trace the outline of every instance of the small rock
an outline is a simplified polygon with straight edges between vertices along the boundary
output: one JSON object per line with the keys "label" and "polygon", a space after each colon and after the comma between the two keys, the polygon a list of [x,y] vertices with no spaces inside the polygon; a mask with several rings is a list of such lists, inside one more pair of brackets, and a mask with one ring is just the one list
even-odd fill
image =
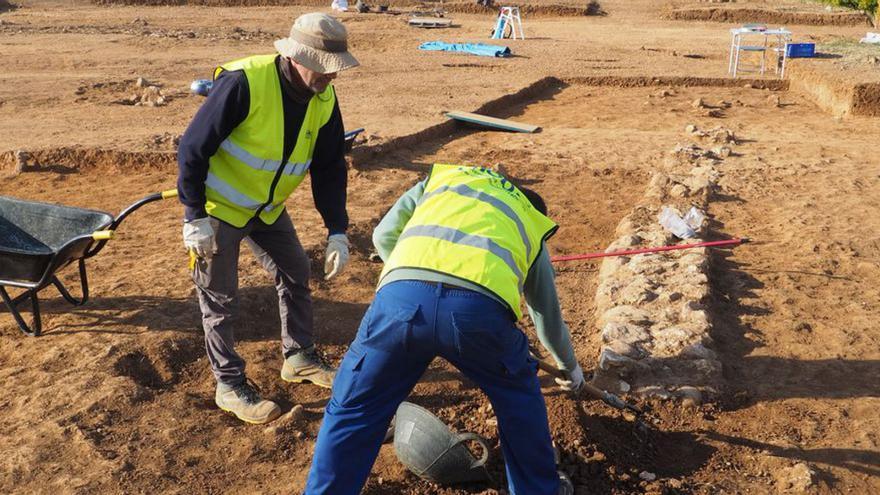
{"label": "small rock", "polygon": [[724,115],[723,111],[719,109],[711,109],[707,111],[706,110],[705,115],[706,117],[715,118],[722,118]]}
{"label": "small rock", "polygon": [[150,85],[148,81],[144,78],[142,77],[138,77],[135,83],[136,87],[142,88],[146,87]]}
{"label": "small rock", "polygon": [[628,323],[617,321],[613,321],[606,324],[603,328],[601,334],[602,340],[607,343],[617,341],[632,345],[637,343],[644,342],[650,339],[650,335],[642,326],[634,325]]}
{"label": "small rock", "polygon": [[696,407],[702,404],[703,398],[702,392],[697,388],[690,386],[682,386],[676,392],[676,396],[681,399],[683,405],[691,407]]}
{"label": "small rock", "polygon": [[804,492],[815,484],[815,472],[805,463],[799,463],[787,469],[782,469],[777,475],[777,490],[781,492]]}
{"label": "small rock", "polygon": [[799,322],[796,326],[794,331],[807,333],[812,332],[812,327],[809,323],[803,322]]}
{"label": "small rock", "polygon": [[661,399],[669,399],[672,395],[664,388],[659,386],[653,385],[637,388],[633,390],[633,394],[644,397],[655,397]]}
{"label": "small rock", "polygon": [[743,84],[743,88],[748,89],[752,89],[755,87],[751,84],[745,84],[744,86]]}
{"label": "small rock", "polygon": [[29,155],[26,151],[22,150],[17,150],[14,155],[16,160],[16,163],[14,171],[15,175],[21,174],[26,168],[28,163]]}
{"label": "small rock", "polygon": [[771,95],[767,97],[767,99],[768,103],[772,106],[777,108],[782,107],[782,103],[780,97],[777,95]]}
{"label": "small rock", "polygon": [[685,186],[681,184],[677,184],[670,189],[670,195],[674,197],[681,198],[686,198],[689,194],[689,189]]}
{"label": "small rock", "polygon": [[625,368],[635,361],[633,359],[617,353],[608,348],[603,348],[599,358],[599,368],[602,370],[609,370],[614,368],[623,367]]}
{"label": "small rock", "polygon": [[643,471],[639,473],[639,478],[646,481],[654,481],[656,478],[656,474],[647,471]]}
{"label": "small rock", "polygon": [[688,133],[693,134],[697,132],[697,126],[693,124],[689,124],[685,127],[685,131]]}
{"label": "small rock", "polygon": [[720,146],[722,147],[717,147],[712,149],[712,152],[717,156],[722,158],[726,158],[730,156],[732,152],[731,148],[724,146]]}
{"label": "small rock", "polygon": [[279,423],[284,424],[290,423],[302,418],[304,413],[304,409],[302,405],[297,404],[292,407],[290,411],[283,415],[279,419]]}
{"label": "small rock", "polygon": [[697,108],[703,108],[706,106],[702,98],[698,98],[691,103],[692,107]]}
{"label": "small rock", "polygon": [[637,347],[620,341],[616,341],[606,345],[602,349],[607,349],[619,355],[634,359],[640,359],[643,354]]}

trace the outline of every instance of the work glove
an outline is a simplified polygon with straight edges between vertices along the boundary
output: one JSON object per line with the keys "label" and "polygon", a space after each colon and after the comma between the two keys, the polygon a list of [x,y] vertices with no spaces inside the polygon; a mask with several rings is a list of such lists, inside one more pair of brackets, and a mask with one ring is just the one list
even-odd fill
{"label": "work glove", "polygon": [[324,268],[325,274],[325,280],[329,280],[334,277],[342,271],[349,260],[349,242],[346,234],[334,234],[329,236],[325,257],[325,264]]}
{"label": "work glove", "polygon": [[215,219],[211,217],[204,217],[185,222],[183,226],[183,238],[186,249],[200,258],[206,259],[210,259],[216,250],[215,235],[220,223]]}
{"label": "work glove", "polygon": [[559,385],[562,390],[567,392],[576,393],[585,385],[585,381],[582,369],[578,364],[573,371],[569,373],[565,373],[569,379],[555,378],[555,382]]}

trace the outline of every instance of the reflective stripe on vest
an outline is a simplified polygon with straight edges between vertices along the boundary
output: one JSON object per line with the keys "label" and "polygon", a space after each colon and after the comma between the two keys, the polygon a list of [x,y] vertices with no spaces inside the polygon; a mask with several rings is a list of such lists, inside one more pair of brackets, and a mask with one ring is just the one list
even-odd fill
{"label": "reflective stripe on vest", "polygon": [[[227,138],[221,143],[220,148],[250,167],[256,170],[275,172],[279,169],[284,162],[279,160],[263,159],[257,157],[253,155]],[[304,176],[310,167],[312,160],[308,159],[305,163],[287,163],[283,173],[286,175],[295,175]]]}
{"label": "reflective stripe on vest", "polygon": [[215,72],[216,78],[224,71],[243,71],[247,81],[250,97],[247,117],[227,136],[209,162],[209,172],[206,182],[206,209],[208,214],[239,228],[258,215],[263,222],[270,224],[275,222],[283,210],[284,202],[304,179],[310,168],[319,130],[330,120],[336,102],[334,89],[330,84],[325,91],[315,95],[309,100],[293,149],[288,157],[284,157],[285,125],[281,77],[276,65],[277,54],[249,57],[221,65]]}
{"label": "reflective stripe on vest", "polygon": [[[215,175],[209,172],[205,181],[205,185],[218,192],[225,198],[236,205],[244,209],[255,211],[264,204],[264,201],[255,200],[241,193],[233,187]],[[267,211],[274,207],[271,204],[266,207]]]}
{"label": "reflective stripe on vest", "polygon": [[517,265],[512,252],[486,237],[470,234],[452,228],[436,225],[419,225],[405,230],[398,239],[398,242],[413,236],[420,236],[433,238],[486,250],[502,259],[516,276],[518,280],[518,288],[521,290],[524,283],[524,275]]}
{"label": "reflective stripe on vest", "polygon": [[420,200],[420,205],[432,197],[447,191],[451,191],[457,194],[487,203],[501,211],[516,224],[518,230],[522,241],[526,249],[526,257],[531,259],[531,254],[532,248],[524,225],[522,221],[509,205],[498,199],[486,193],[475,190],[468,186],[463,184],[453,186],[444,185],[425,195]]}

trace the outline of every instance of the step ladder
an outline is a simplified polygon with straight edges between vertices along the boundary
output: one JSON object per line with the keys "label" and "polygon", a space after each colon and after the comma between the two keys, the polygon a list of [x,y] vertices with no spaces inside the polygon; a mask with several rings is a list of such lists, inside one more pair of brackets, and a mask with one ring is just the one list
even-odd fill
{"label": "step ladder", "polygon": [[[491,37],[493,39],[500,39],[508,37],[514,39],[518,38],[525,39],[523,31],[519,7],[515,6],[504,6],[501,10]],[[510,32],[509,36],[504,35],[507,30],[509,26]]]}

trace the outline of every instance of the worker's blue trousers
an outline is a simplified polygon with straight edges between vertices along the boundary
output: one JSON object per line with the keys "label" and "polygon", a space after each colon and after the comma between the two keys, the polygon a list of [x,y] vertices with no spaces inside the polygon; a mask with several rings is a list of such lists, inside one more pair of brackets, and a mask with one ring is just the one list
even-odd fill
{"label": "worker's blue trousers", "polygon": [[529,357],[527,337],[511,321],[509,310],[493,299],[473,291],[449,288],[440,284],[416,281],[396,281],[382,287],[365,315],[355,338],[338,369],[318,437],[305,495],[354,495],[359,494],[370,472],[391,419],[399,404],[407,397],[436,355],[445,358],[486,393],[496,414],[511,495],[557,495],[559,487],[545,404],[538,382],[536,362]]}

